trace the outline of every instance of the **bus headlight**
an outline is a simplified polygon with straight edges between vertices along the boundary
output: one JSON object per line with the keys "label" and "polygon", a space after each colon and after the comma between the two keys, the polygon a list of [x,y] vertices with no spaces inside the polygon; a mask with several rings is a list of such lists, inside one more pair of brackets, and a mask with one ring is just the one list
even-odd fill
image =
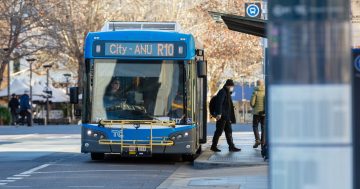
{"label": "bus headlight", "polygon": [[190,136],[189,132],[184,132],[182,133],[175,133],[169,136],[169,140],[175,141],[176,140],[180,140],[184,138],[186,138]]}
{"label": "bus headlight", "polygon": [[91,137],[92,138],[98,139],[102,139],[106,138],[106,135],[103,133],[99,131],[95,131],[88,129],[86,132],[87,136]]}
{"label": "bus headlight", "polygon": [[188,137],[190,135],[188,134],[190,133],[186,132],[184,133],[184,137]]}

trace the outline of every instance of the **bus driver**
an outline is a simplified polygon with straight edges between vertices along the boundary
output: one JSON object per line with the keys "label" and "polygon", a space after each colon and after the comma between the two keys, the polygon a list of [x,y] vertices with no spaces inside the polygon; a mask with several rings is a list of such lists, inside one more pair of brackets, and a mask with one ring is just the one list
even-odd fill
{"label": "bus driver", "polygon": [[136,119],[140,113],[141,120],[142,119],[150,119],[145,115],[147,115],[146,111],[143,105],[141,105],[137,103],[134,97],[135,92],[134,91],[130,91],[128,92],[121,88],[121,83],[119,79],[117,78],[112,78],[109,85],[106,87],[103,99],[105,110],[106,108],[107,119]]}
{"label": "bus driver", "polygon": [[121,91],[120,80],[116,79],[118,78],[113,78],[108,86],[106,87],[104,97],[104,101],[105,107],[111,106],[114,105],[119,104],[126,101],[126,96],[125,91]]}

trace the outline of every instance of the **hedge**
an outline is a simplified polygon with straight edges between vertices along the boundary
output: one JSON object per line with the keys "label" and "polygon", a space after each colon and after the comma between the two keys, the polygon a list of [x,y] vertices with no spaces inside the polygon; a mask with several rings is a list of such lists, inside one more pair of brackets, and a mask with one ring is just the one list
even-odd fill
{"label": "hedge", "polygon": [[0,125],[8,125],[11,121],[11,114],[8,108],[6,107],[0,106]]}

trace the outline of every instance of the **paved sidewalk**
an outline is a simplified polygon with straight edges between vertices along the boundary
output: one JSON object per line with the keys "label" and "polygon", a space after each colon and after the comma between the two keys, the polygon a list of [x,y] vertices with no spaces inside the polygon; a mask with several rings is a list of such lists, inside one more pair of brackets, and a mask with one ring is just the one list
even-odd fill
{"label": "paved sidewalk", "polygon": [[223,151],[216,153],[209,150],[212,141],[212,137],[208,137],[208,142],[203,147],[204,151],[194,162],[194,167],[184,165],[180,167],[167,179],[163,183],[156,188],[159,189],[206,189],[210,188],[223,189],[268,189],[268,166],[261,156],[260,147],[257,149],[253,149],[252,146],[254,141],[252,132],[233,132],[234,142],[236,146],[241,148],[242,152],[229,152],[224,133],[220,139],[218,147]]}
{"label": "paved sidewalk", "polygon": [[189,166],[183,165],[176,170],[172,175],[157,187],[157,189],[207,189],[211,188],[220,189],[267,189],[268,185],[267,166],[243,167],[222,168],[214,169],[201,169],[201,170],[192,168]]}
{"label": "paved sidewalk", "polygon": [[254,137],[252,132],[233,132],[233,136],[234,142],[236,146],[242,149],[240,152],[229,152],[227,143],[224,134],[220,138],[218,147],[222,151],[215,153],[210,150],[211,140],[212,142],[212,137],[208,137],[208,142],[203,147],[204,151],[194,162],[194,167],[200,169],[212,168],[219,167],[233,167],[250,166],[267,165],[269,162],[265,162],[261,156],[261,150],[260,145],[256,150],[252,147],[254,143]]}

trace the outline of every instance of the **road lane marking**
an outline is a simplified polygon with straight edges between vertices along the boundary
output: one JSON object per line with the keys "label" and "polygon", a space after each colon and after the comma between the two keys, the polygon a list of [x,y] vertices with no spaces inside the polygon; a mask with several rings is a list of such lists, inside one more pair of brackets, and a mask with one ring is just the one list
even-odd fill
{"label": "road lane marking", "polygon": [[[27,135],[16,136],[18,137],[13,137],[13,139],[22,139],[34,136],[37,136],[39,134],[25,134]],[[11,134],[10,136],[12,136]]]}
{"label": "road lane marking", "polygon": [[[22,173],[14,175],[11,177],[7,177],[6,180],[1,180],[0,182],[0,186],[5,185],[10,182],[15,182],[13,181],[24,179],[22,178],[30,176],[31,173],[33,173],[38,170],[42,169],[51,165],[52,164],[45,164],[41,165],[37,167],[31,169]],[[13,187],[31,187],[29,186],[10,186]]]}
{"label": "road lane marking", "polygon": [[8,188],[30,188],[30,186],[5,186]]}
{"label": "road lane marking", "polygon": [[23,175],[28,175],[38,170],[42,169],[51,165],[52,164],[44,164],[42,165],[29,170],[19,174]]}
{"label": "road lane marking", "polygon": [[68,186],[66,187],[73,188],[103,188],[106,186]]}
{"label": "road lane marking", "polygon": [[19,180],[24,178],[21,177],[8,177],[5,179],[10,180]]}
{"label": "road lane marking", "polygon": [[41,172],[33,172],[36,174],[47,174],[64,173],[80,173],[85,172],[83,173],[90,172],[172,172],[174,171],[166,170],[82,170],[78,171],[57,171]]}

